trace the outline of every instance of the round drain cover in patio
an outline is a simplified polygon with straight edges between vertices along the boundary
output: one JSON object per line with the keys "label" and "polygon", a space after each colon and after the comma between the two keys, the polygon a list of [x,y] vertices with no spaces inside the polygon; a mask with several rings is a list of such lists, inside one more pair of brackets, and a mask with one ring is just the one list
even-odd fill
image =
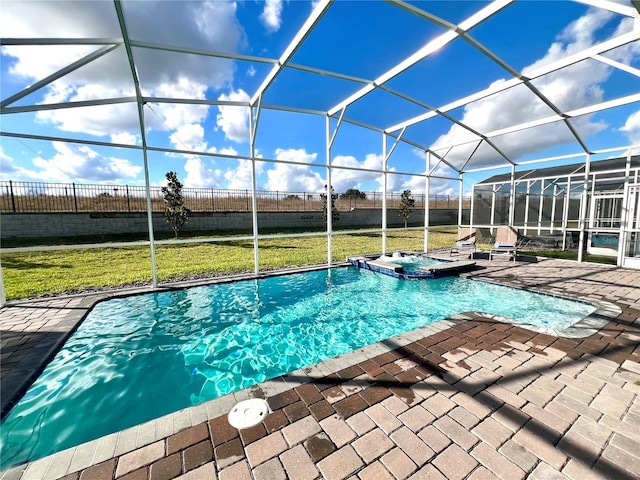
{"label": "round drain cover in patio", "polygon": [[255,426],[263,420],[270,411],[268,404],[264,399],[253,398],[253,399],[244,400],[235,405],[228,415],[228,421],[235,429],[243,429]]}

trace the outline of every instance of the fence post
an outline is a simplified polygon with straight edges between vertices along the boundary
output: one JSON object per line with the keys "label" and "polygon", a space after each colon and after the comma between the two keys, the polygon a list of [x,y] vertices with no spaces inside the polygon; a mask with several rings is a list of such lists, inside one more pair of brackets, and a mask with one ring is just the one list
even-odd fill
{"label": "fence post", "polygon": [[75,183],[72,183],[73,191],[74,204],[75,212],[78,212],[77,200],[76,193]]}
{"label": "fence post", "polygon": [[16,213],[15,200],[12,183],[11,179],[10,181],[9,179],[10,199],[11,197],[12,209],[13,213]]}
{"label": "fence post", "polygon": [[129,213],[131,212],[130,201],[129,190],[128,185],[126,185],[126,189],[127,205],[127,209]]}
{"label": "fence post", "polygon": [[276,191],[276,211],[279,211],[279,193],[280,192]]}

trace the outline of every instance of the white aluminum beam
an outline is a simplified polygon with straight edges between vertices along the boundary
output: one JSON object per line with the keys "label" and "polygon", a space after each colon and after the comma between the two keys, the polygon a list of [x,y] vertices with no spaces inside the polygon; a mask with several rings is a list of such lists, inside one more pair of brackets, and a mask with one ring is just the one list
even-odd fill
{"label": "white aluminum beam", "polygon": [[609,65],[613,67],[639,77],[640,77],[640,69],[635,68],[630,66],[601,55],[594,55],[593,59]]}
{"label": "white aluminum beam", "polygon": [[196,99],[173,97],[153,97],[143,96],[142,99],[143,103],[163,103],[186,104],[216,106],[220,105],[227,106],[249,107],[250,103],[246,101],[219,100],[207,99]]}
{"label": "white aluminum beam", "polygon": [[326,160],[327,180],[325,188],[326,200],[326,217],[327,251],[327,265],[332,266],[332,232],[333,228],[332,213],[333,215],[332,207],[333,201],[332,194],[333,194],[332,190],[331,173],[332,169],[331,164],[331,139],[330,116],[327,114],[325,124],[325,132],[326,136],[325,140],[326,154]]}
{"label": "white aluminum beam", "polygon": [[119,97],[121,98],[101,99],[70,102],[46,104],[38,104],[25,106],[7,107],[0,108],[0,114],[10,114],[34,112],[41,111],[56,110],[72,108],[79,108],[96,106],[111,105],[126,103],[133,103],[137,101],[137,97]]}
{"label": "white aluminum beam", "polygon": [[[584,115],[590,114],[609,109],[633,103],[640,101],[640,93],[639,93],[600,103],[565,112],[563,116],[555,115],[516,125],[509,127],[488,132],[484,135],[489,138],[512,133],[519,131],[552,123]],[[460,146],[460,144],[439,146],[438,148],[443,148]]]}
{"label": "white aluminum beam", "polygon": [[[388,185],[387,170],[387,162],[390,154],[387,153],[387,135],[382,132],[382,142],[383,164],[382,163],[383,171],[382,175],[383,177],[381,210],[381,226],[382,230],[381,241],[381,251],[382,255],[386,255],[387,247],[387,225],[388,221],[387,216],[387,189]],[[395,144],[396,146],[399,139],[397,139]]]}
{"label": "white aluminum beam", "polygon": [[363,87],[352,95],[345,99],[329,110],[329,115],[333,115],[337,112],[350,105],[372,91],[377,87],[384,84],[393,78],[424,59],[438,51],[450,43],[458,37],[460,31],[464,31],[468,30],[497,12],[501,10],[514,0],[496,0],[470,17],[459,25],[455,30],[448,30],[426,44],[417,51],[384,73],[367,85]]}
{"label": "white aluminum beam", "polygon": [[[537,97],[554,112],[559,116],[563,116],[563,112],[536,87],[529,80],[499,57],[484,46],[468,35],[463,34],[463,38],[492,61],[508,72],[514,77],[522,80],[524,85]],[[562,120],[580,145],[585,153],[589,151],[584,141],[572,125],[564,117]]]}
{"label": "white aluminum beam", "polygon": [[207,50],[158,44],[154,43],[135,40],[130,40],[130,45],[134,47],[176,53],[196,55],[201,56],[252,62],[273,65],[277,63],[276,59],[225,52]]}
{"label": "white aluminum beam", "polygon": [[59,70],[19,92],[4,100],[0,103],[0,107],[3,108],[43,87],[93,61],[114,50],[120,46],[122,42],[111,45],[106,45],[76,61]]}
{"label": "white aluminum beam", "polygon": [[616,99],[585,107],[566,112],[567,116],[571,117],[575,117],[589,114],[633,103],[640,102],[640,93],[637,93]]}
{"label": "white aluminum beam", "polygon": [[636,14],[636,10],[631,6],[627,6],[620,3],[606,0],[575,0],[573,1],[602,9],[605,9],[615,13],[619,14],[633,18]]}
{"label": "white aluminum beam", "polygon": [[[550,63],[528,73],[527,78],[532,80],[574,64],[586,59],[640,39],[640,30],[636,30],[619,36],[558,60]],[[450,111],[473,102],[501,92],[518,85],[522,84],[523,80],[514,78],[467,96],[443,106],[437,108],[437,112],[445,112]],[[438,115],[433,112],[427,112],[384,129],[387,133],[399,130],[406,126],[410,126]]]}
{"label": "white aluminum beam", "polygon": [[329,141],[329,148],[332,148],[343,120],[346,109],[342,109],[340,116],[336,125],[335,129],[331,135]]}
{"label": "white aluminum beam", "polygon": [[43,141],[60,142],[108,147],[142,150],[142,147],[138,145],[134,145],[90,140],[69,138],[54,136],[47,136],[31,134],[26,134],[1,130],[0,133],[0,137],[4,136],[8,137]]}
{"label": "white aluminum beam", "polygon": [[122,44],[123,42],[122,38],[83,38],[80,37],[76,38],[0,38],[0,46],[35,46],[58,45],[105,45]]}
{"label": "white aluminum beam", "polygon": [[[439,111],[433,107],[422,102],[414,99],[406,95],[389,88],[382,86],[380,89],[404,99],[421,107],[431,111],[435,114],[440,116],[468,131],[479,138],[472,141],[483,140],[488,144],[501,156],[506,159],[508,163],[514,163],[511,159],[507,157],[505,153],[484,135],[466,124],[458,120],[452,116],[444,112]],[[459,172],[462,170],[444,160],[444,156],[439,159],[455,171]],[[405,127],[401,129],[403,132],[407,129]],[[386,133],[391,135],[390,131]]]}
{"label": "white aluminum beam", "polygon": [[459,32],[468,30],[496,13],[514,0],[496,0],[473,15],[463,22],[454,30],[448,30],[430,41],[417,51],[384,73],[352,95],[329,110],[329,115],[333,115],[337,112],[363,97],[377,87],[382,85],[414,65],[441,49],[459,36]]}
{"label": "white aluminum beam", "polygon": [[254,119],[254,110],[252,106],[250,109],[250,145],[251,167],[251,187],[252,209],[252,223],[254,254],[254,272],[257,276],[259,272],[259,243],[258,239],[259,231],[258,219],[257,190],[256,160],[255,153],[255,141],[260,114],[260,107],[262,96],[258,98],[257,113]]}
{"label": "white aluminum beam", "polygon": [[327,11],[334,0],[320,0],[319,4],[315,8],[302,26],[272,69],[254,94],[251,100],[252,105],[256,103],[258,98],[265,93],[267,89],[286,65]]}
{"label": "white aluminum beam", "polygon": [[150,251],[152,282],[152,287],[157,289],[158,283],[153,224],[153,216],[150,192],[150,182],[147,152],[146,132],[141,89],[131,45],[130,46],[126,23],[122,6],[121,0],[114,0],[114,4],[126,51],[137,98],[137,106],[143,153],[143,159],[145,186],[146,202]]}

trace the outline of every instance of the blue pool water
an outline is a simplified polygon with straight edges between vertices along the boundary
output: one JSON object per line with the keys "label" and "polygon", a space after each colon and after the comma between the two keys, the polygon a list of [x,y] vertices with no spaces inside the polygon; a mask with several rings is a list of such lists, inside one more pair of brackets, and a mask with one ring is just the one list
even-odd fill
{"label": "blue pool water", "polygon": [[107,301],[97,305],[5,420],[0,429],[2,468],[49,454],[260,382],[465,311],[481,311],[543,326],[567,327],[594,311],[593,306],[457,277],[426,281],[408,281],[349,267],[135,296]]}

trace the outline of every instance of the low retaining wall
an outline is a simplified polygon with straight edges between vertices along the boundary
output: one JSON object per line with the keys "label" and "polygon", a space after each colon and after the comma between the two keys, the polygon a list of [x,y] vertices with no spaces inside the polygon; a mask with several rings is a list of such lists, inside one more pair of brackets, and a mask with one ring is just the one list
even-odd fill
{"label": "low retaining wall", "polygon": [[[26,238],[137,233],[147,231],[147,217],[145,213],[62,213],[18,214],[9,213],[0,215],[0,237],[5,238]],[[236,231],[252,231],[252,212],[228,212],[226,213],[193,213],[182,231],[209,231],[213,232]],[[326,225],[322,212],[258,212],[258,228],[271,229],[304,228],[321,229]],[[357,209],[356,210],[340,212],[340,218],[334,227],[370,227],[375,228],[381,225],[381,209]],[[430,225],[457,225],[458,209],[439,209],[430,211]],[[158,213],[153,216],[154,231],[172,231],[162,214]],[[404,226],[396,209],[389,209],[387,213],[389,227]],[[424,210],[414,210],[409,219],[409,225],[423,225]],[[469,210],[463,210],[463,222],[468,222]]]}

